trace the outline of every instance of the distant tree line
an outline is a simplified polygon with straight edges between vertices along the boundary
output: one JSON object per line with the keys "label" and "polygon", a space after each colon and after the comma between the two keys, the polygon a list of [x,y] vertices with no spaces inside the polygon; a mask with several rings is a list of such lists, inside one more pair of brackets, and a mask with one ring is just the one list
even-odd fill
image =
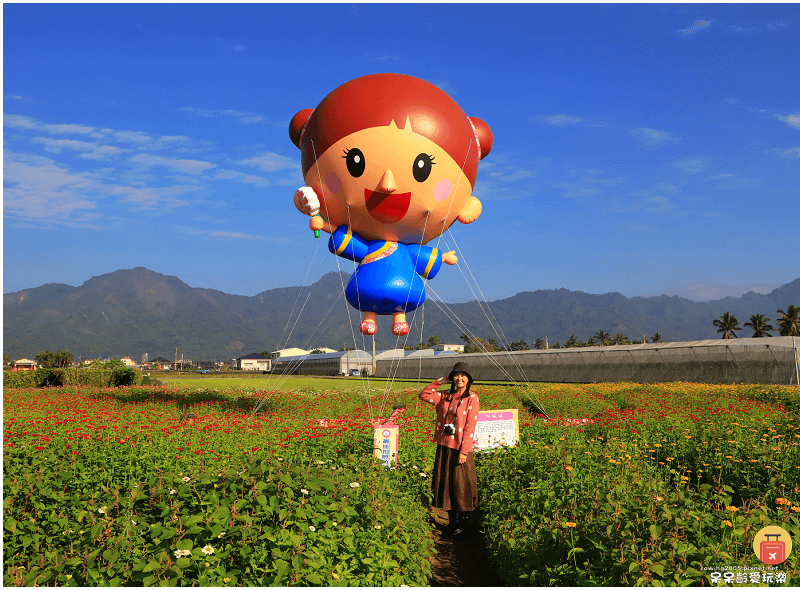
{"label": "distant tree line", "polygon": [[[779,328],[775,328],[769,323],[771,319],[761,314],[750,315],[749,321],[744,323],[743,326],[753,328],[753,338],[766,337],[771,337],[773,331],[778,331],[781,336],[800,336],[800,307],[793,305],[789,305],[786,312],[780,309],[776,311],[780,317],[776,322]],[[718,328],[717,332],[722,334],[722,339],[739,338],[735,332],[742,329],[737,318],[726,311],[720,318],[713,320],[713,326]]]}

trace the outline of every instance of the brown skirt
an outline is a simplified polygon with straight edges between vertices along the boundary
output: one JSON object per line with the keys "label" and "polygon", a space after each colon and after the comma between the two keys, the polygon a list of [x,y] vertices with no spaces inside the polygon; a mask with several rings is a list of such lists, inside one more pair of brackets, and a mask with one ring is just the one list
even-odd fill
{"label": "brown skirt", "polygon": [[478,508],[477,482],[474,453],[470,451],[464,464],[458,464],[459,451],[442,445],[437,445],[434,467],[432,477],[433,507],[445,510],[457,510],[463,512],[469,512]]}

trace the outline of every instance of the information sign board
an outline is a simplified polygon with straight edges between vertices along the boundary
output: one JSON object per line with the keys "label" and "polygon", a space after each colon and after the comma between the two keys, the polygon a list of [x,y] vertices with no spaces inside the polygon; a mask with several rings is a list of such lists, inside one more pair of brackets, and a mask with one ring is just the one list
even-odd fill
{"label": "information sign board", "polygon": [[380,459],[383,466],[388,467],[392,466],[397,467],[398,463],[399,433],[399,426],[394,424],[389,425],[384,425],[375,427],[374,434],[374,457]]}
{"label": "information sign board", "polygon": [[503,447],[511,447],[516,445],[519,439],[518,409],[503,409],[499,410],[480,411],[478,417],[473,444],[476,451],[481,451]]}

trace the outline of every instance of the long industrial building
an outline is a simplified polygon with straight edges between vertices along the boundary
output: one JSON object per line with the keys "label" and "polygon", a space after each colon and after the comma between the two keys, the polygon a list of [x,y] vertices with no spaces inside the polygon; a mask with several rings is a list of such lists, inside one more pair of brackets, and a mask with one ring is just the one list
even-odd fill
{"label": "long industrial building", "polygon": [[460,354],[456,357],[450,356],[429,355],[424,357],[380,360],[376,363],[376,376],[432,380],[450,372],[456,359],[469,363],[474,379],[490,381],[587,383],[625,381],[647,383],[678,381],[720,384],[744,383],[797,385],[800,377],[799,337],[768,337],[709,340],[628,345],[602,346],[507,352]]}
{"label": "long industrial building", "polygon": [[[272,361],[272,373],[281,374],[330,376],[341,375],[348,375],[351,370],[366,371],[372,375],[373,369],[373,355],[362,350],[351,350],[327,353],[282,356]],[[376,352],[375,359],[376,363],[380,361],[396,361],[402,358],[416,359],[443,355],[450,356],[457,354],[450,351],[436,351],[429,349],[406,351],[400,348]]]}

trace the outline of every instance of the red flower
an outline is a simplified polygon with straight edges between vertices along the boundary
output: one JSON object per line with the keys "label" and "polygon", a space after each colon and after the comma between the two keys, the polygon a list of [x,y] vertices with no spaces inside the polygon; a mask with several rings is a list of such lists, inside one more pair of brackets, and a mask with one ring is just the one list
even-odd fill
{"label": "red flower", "polygon": [[43,450],[44,448],[44,447],[40,445],[41,446],[36,446],[35,449],[38,450]]}

